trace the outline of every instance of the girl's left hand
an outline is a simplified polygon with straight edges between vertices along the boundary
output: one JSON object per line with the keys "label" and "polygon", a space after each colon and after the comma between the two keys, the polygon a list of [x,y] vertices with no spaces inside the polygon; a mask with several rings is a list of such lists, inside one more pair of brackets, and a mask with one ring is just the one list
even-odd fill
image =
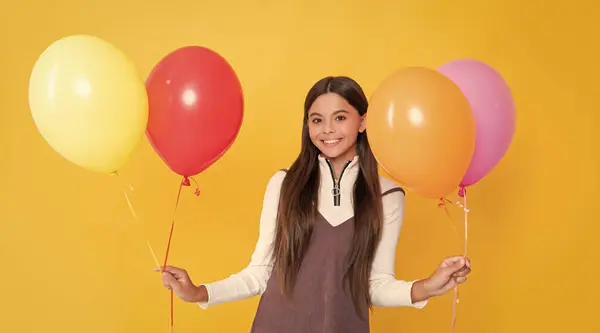
{"label": "girl's left hand", "polygon": [[429,297],[438,296],[442,295],[456,287],[458,285],[466,282],[467,276],[471,271],[471,263],[469,259],[462,256],[454,256],[456,257],[451,257],[444,260],[442,262],[436,270],[430,277],[423,281],[423,286]]}

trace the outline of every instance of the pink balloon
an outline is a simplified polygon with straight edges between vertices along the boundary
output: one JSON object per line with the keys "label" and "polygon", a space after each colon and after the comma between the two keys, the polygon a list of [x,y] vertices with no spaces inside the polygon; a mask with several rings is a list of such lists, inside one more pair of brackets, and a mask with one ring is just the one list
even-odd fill
{"label": "pink balloon", "polygon": [[459,59],[443,65],[437,70],[453,81],[461,90],[471,105],[476,125],[475,150],[471,163],[460,185],[466,187],[474,184],[484,177],[499,163],[506,153],[512,141],[515,129],[516,118],[514,101],[509,87],[503,78],[491,67],[479,61],[470,59]]}

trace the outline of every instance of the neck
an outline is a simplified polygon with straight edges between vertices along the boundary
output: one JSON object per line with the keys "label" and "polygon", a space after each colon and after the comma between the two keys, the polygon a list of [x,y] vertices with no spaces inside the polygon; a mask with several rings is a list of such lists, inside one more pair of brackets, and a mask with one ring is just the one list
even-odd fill
{"label": "neck", "polygon": [[342,158],[330,159],[326,157],[326,158],[331,164],[333,168],[334,174],[336,178],[339,178],[343,170],[346,166],[352,159]]}
{"label": "neck", "polygon": [[322,155],[328,162],[332,165],[335,177],[338,178],[346,166],[350,161],[354,160],[357,154],[355,147],[351,148],[345,153],[339,156],[332,158]]}
{"label": "neck", "polygon": [[327,173],[335,179],[339,179],[348,167],[352,165],[357,164],[358,160],[358,156],[356,155],[345,157],[347,156],[342,156],[335,158],[330,158],[323,155],[319,155],[319,159],[324,170],[328,171]]}

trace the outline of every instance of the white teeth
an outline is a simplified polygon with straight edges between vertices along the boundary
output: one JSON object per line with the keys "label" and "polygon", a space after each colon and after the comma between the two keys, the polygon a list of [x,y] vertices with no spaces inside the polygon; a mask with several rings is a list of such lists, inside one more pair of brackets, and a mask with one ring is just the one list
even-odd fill
{"label": "white teeth", "polygon": [[340,141],[338,140],[324,140],[324,143],[329,144],[334,144]]}

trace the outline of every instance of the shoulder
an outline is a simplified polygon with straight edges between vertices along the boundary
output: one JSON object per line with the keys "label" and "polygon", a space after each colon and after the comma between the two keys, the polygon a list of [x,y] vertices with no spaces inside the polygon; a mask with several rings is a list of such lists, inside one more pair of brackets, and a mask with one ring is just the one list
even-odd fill
{"label": "shoulder", "polygon": [[384,217],[387,220],[393,220],[403,215],[404,205],[405,192],[398,184],[391,180],[383,176],[380,176],[380,183],[382,195],[382,205]]}
{"label": "shoulder", "polygon": [[287,173],[287,169],[281,169],[279,170],[273,174],[269,180],[267,187],[270,188],[280,188],[283,181]]}
{"label": "shoulder", "polygon": [[272,175],[268,182],[266,191],[278,195],[281,189],[282,184],[285,177],[287,173],[287,169],[280,169]]}
{"label": "shoulder", "polygon": [[264,194],[264,202],[277,203],[279,199],[280,194],[283,181],[286,175],[286,171],[282,169],[274,173],[269,180]]}
{"label": "shoulder", "polygon": [[383,197],[393,194],[396,196],[401,195],[399,196],[404,196],[405,193],[403,189],[395,182],[384,176],[379,176],[381,191]]}

